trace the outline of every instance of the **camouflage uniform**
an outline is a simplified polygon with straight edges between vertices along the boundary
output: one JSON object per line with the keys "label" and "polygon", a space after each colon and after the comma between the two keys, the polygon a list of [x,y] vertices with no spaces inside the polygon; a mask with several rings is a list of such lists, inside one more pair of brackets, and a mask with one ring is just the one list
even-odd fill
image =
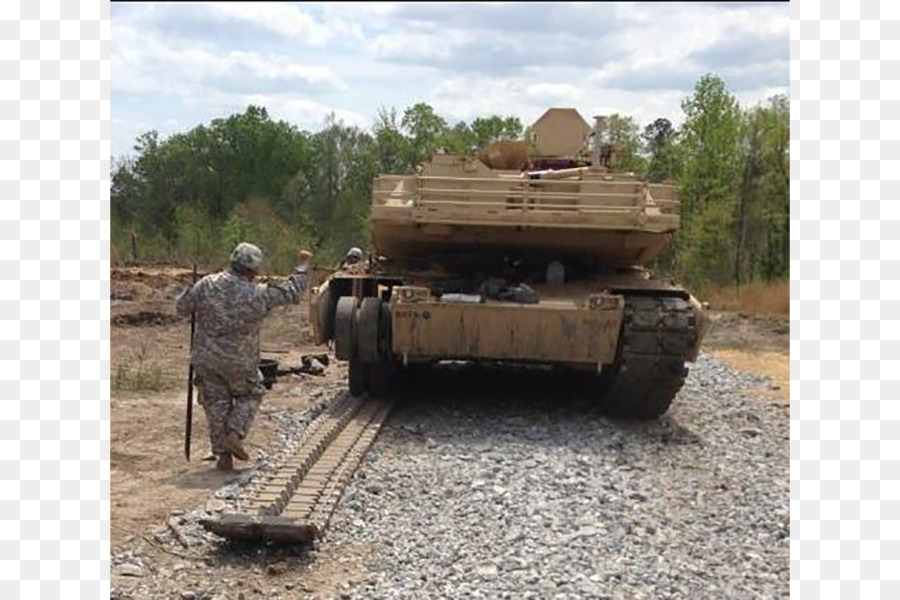
{"label": "camouflage uniform", "polygon": [[248,433],[265,390],[258,367],[260,329],[262,320],[271,309],[278,306],[298,303],[308,284],[307,266],[301,265],[284,281],[257,284],[245,278],[242,273],[258,271],[262,261],[262,251],[249,244],[240,244],[232,254],[232,265],[229,270],[205,276],[176,299],[176,310],[180,315],[196,314],[196,328],[191,359],[195,370],[195,383],[200,389],[200,401],[207,415],[212,452],[217,455],[225,454],[224,440],[230,430],[244,438]]}
{"label": "camouflage uniform", "polygon": [[353,247],[349,249],[344,258],[339,265],[339,269],[343,269],[360,263],[362,261],[363,255],[361,249],[357,247]]}

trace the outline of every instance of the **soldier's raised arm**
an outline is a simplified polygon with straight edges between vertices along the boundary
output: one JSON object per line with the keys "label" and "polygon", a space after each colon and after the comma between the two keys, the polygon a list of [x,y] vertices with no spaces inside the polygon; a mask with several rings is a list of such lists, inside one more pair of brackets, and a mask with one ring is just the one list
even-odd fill
{"label": "soldier's raised arm", "polygon": [[309,277],[309,270],[313,254],[303,249],[300,253],[300,260],[298,265],[290,276],[282,281],[271,282],[262,286],[267,311],[277,306],[289,304],[298,304],[302,295],[308,287]]}
{"label": "soldier's raised arm", "polygon": [[198,294],[198,288],[197,281],[180,293],[176,299],[175,304],[177,314],[184,316],[191,314],[196,309],[196,305]]}

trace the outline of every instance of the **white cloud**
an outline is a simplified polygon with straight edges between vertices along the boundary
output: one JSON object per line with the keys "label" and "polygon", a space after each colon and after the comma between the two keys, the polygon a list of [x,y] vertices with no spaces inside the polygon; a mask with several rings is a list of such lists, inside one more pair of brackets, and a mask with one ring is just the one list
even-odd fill
{"label": "white cloud", "polygon": [[315,130],[320,129],[329,113],[334,113],[337,119],[348,125],[353,125],[365,128],[369,124],[367,118],[357,112],[333,107],[307,99],[295,97],[288,95],[274,95],[254,94],[234,98],[238,105],[246,106],[252,104],[266,107],[273,118],[286,120],[304,129]]}
{"label": "white cloud", "polygon": [[586,116],[618,112],[634,116],[642,125],[660,116],[681,122],[680,104],[700,75],[710,70],[721,75],[743,103],[753,104],[776,92],[788,91],[787,42],[789,34],[789,8],[786,4],[664,3],[549,3],[480,3],[471,5],[367,3],[351,4],[203,3],[199,4],[113,4],[112,9],[112,72],[114,149],[130,146],[128,123],[168,130],[167,118],[190,127],[208,118],[243,111],[249,103],[265,105],[273,116],[316,130],[330,111],[352,124],[369,125],[380,106],[402,109],[422,100],[453,121],[491,114],[516,115],[527,124],[550,106],[574,106]]}
{"label": "white cloud", "polygon": [[440,44],[436,44],[433,34],[404,32],[403,33],[379,35],[370,43],[369,48],[374,58],[381,60],[405,62],[410,58],[414,58],[414,63],[425,64],[450,60],[453,56],[453,47],[460,45],[466,41],[460,35],[450,31]]}
{"label": "white cloud", "polygon": [[569,31],[550,28],[539,30],[511,31],[507,24],[501,27],[499,23],[484,22],[468,28],[441,22],[397,19],[375,35],[367,47],[373,60],[394,64],[416,65],[455,72],[509,74],[537,66],[586,66],[583,61],[606,60],[620,53],[616,45],[605,43],[606,32],[598,31],[589,37],[574,35]]}
{"label": "white cloud", "polygon": [[277,83],[294,86],[302,91],[343,90],[348,86],[328,67],[321,65],[305,65],[281,56],[264,56],[254,52],[232,50],[220,53],[182,43],[163,40],[143,40],[142,33],[130,25],[114,26],[114,43],[111,56],[113,90],[131,94],[154,93],[181,95],[200,93],[207,87],[243,88],[248,91],[263,85]]}
{"label": "white cloud", "polygon": [[469,76],[445,79],[431,90],[425,99],[432,104],[438,112],[458,120],[467,120],[488,114],[513,115],[520,117],[525,124],[531,123],[551,106],[575,107],[587,119],[595,115],[606,115],[617,113],[633,116],[639,124],[644,125],[659,117],[665,117],[676,123],[681,122],[680,102],[687,94],[679,90],[659,91],[649,94],[637,91],[606,89],[584,81],[579,87],[571,84],[529,84],[525,79],[500,79],[483,76],[473,77]]}
{"label": "white cloud", "polygon": [[270,57],[264,58],[257,54],[244,52],[230,52],[222,58],[216,75],[257,77],[261,79],[273,81],[283,79],[312,86],[338,90],[345,90],[347,86],[329,67],[317,65],[312,66],[297,64],[283,57]]}
{"label": "white cloud", "polygon": [[476,117],[490,114],[509,115],[522,115],[528,118],[525,113],[532,112],[528,103],[525,99],[525,88],[521,82],[513,79],[503,79],[480,76],[458,76],[445,79],[428,92],[427,100],[433,104],[438,112],[457,120],[469,120]]}
{"label": "white cloud", "polygon": [[214,11],[225,17],[252,23],[289,38],[294,39],[301,43],[307,43],[313,45],[321,45],[329,41],[334,34],[329,28],[318,22],[298,7],[282,3],[264,2],[226,2],[209,5]]}
{"label": "white cloud", "polygon": [[568,102],[572,103],[576,102],[580,96],[578,89],[573,85],[566,83],[552,83],[546,82],[530,84],[525,87],[526,94],[537,101],[554,102]]}

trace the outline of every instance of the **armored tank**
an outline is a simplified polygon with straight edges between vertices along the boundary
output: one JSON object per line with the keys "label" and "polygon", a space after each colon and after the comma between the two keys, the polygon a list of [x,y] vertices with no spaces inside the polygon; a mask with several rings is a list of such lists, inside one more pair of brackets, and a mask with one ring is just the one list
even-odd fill
{"label": "armored tank", "polygon": [[662,251],[679,225],[678,190],[669,183],[650,183],[616,169],[616,146],[604,141],[605,120],[598,116],[593,128],[573,109],[552,108],[533,124],[526,151],[509,143],[479,153],[479,158],[437,153],[412,175],[381,175],[374,180],[371,213],[372,255],[367,262],[341,269],[312,291],[310,314],[317,343],[333,343],[337,359],[349,361],[349,386],[352,394],[385,394],[392,380],[409,365],[442,361],[493,361],[549,365],[595,374],[598,399],[615,415],[651,419],[666,412],[688,373],[685,365],[696,358],[705,327],[702,305],[674,281],[658,279],[644,266]]}

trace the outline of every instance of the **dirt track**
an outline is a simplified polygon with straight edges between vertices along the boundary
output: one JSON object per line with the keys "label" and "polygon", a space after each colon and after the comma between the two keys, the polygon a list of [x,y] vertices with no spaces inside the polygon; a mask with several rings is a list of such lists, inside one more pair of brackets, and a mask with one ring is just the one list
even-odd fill
{"label": "dirt track", "polygon": [[[257,554],[251,549],[209,556],[197,563],[172,556],[155,537],[170,517],[208,504],[214,491],[241,475],[222,475],[200,460],[207,451],[205,423],[199,408],[195,407],[192,462],[185,462],[182,451],[188,338],[187,322],[174,316],[173,299],[190,279],[189,271],[151,270],[115,271],[112,278],[112,413],[111,464],[112,543],[114,556],[141,556],[177,581],[167,592],[177,599],[183,589],[200,589],[205,581],[227,580],[232,583],[223,587],[249,597],[296,597],[340,595],[350,583],[364,579],[368,566],[379,563],[370,544],[341,538],[321,546],[316,553]],[[785,401],[787,389],[781,379],[787,379],[787,322],[778,319],[720,315],[708,338],[707,350],[736,368],[759,369],[776,378],[778,390],[762,390]],[[296,377],[279,383],[265,399],[249,444],[259,458],[279,442],[278,417],[286,409],[303,410],[343,385],[344,369],[333,364],[323,377]],[[289,365],[298,365],[301,354],[322,350],[310,345],[305,305],[277,310],[264,324],[262,339],[263,354]],[[134,587],[152,574],[126,575],[113,571],[113,588],[123,597],[144,597]],[[139,389],[131,390],[138,367],[147,374]],[[194,598],[227,598],[239,596],[198,593]],[[121,386],[116,390],[117,372]]]}

